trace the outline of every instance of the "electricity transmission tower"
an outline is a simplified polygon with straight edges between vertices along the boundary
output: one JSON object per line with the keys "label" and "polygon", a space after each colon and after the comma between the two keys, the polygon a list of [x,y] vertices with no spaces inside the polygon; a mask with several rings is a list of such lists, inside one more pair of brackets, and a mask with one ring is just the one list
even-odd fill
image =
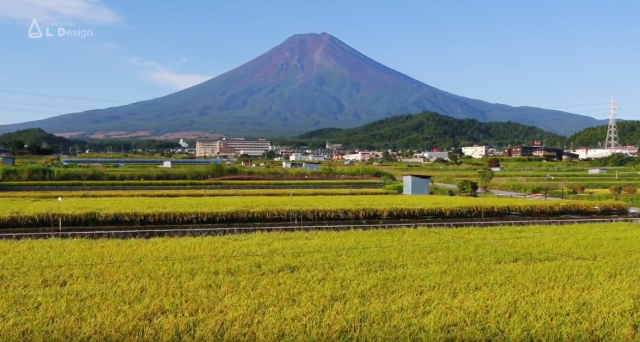
{"label": "electricity transmission tower", "polygon": [[609,121],[606,139],[605,142],[605,149],[615,149],[619,147],[619,141],[617,127],[616,122],[617,108],[616,103],[614,97],[612,97],[609,106]]}

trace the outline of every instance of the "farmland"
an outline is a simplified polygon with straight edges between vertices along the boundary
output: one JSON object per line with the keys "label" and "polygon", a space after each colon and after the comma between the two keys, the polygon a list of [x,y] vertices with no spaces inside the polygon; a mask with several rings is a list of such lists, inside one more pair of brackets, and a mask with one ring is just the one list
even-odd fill
{"label": "farmland", "polygon": [[54,192],[46,191],[7,191],[0,193],[0,198],[19,198],[42,199],[55,199],[62,197],[66,199],[71,198],[90,198],[155,197],[171,198],[180,197],[218,197],[241,196],[326,196],[365,195],[386,195],[396,193],[391,191],[382,189],[257,189],[239,190],[215,189],[213,190],[137,190],[119,191],[115,190],[97,191],[58,191]]}
{"label": "farmland", "polygon": [[516,212],[527,215],[539,215],[543,216],[567,214],[596,215],[614,209],[626,210],[629,206],[622,202],[608,201],[600,202],[597,206],[587,201],[552,201],[539,203],[518,199],[476,198],[440,196],[363,195],[359,196],[302,196],[294,198],[290,196],[249,196],[190,198],[72,198],[61,201],[46,199],[0,199],[3,211],[0,215],[0,227],[45,227],[51,225],[52,220],[61,219],[64,226],[195,224],[288,221],[297,219],[308,221],[319,221],[344,219],[359,220],[387,218],[412,219],[428,216],[443,218],[470,217],[494,217]]}
{"label": "farmland", "polygon": [[93,341],[137,339],[167,341],[223,340],[232,341],[309,340],[541,340],[567,341],[602,340],[634,341],[638,339],[638,280],[640,229],[636,223],[578,226],[513,228],[362,231],[310,233],[276,233],[200,238],[133,240],[32,240],[0,242],[0,279],[4,285],[0,301],[0,340],[78,340]]}

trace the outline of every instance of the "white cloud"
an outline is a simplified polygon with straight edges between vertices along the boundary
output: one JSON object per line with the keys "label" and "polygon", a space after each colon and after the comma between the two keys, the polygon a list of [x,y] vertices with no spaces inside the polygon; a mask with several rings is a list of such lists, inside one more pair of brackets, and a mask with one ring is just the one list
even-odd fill
{"label": "white cloud", "polygon": [[0,0],[0,19],[4,19],[26,21],[30,21],[35,17],[38,21],[53,22],[60,22],[77,20],[91,24],[100,25],[115,23],[122,21],[122,17],[102,4],[99,0]]}
{"label": "white cloud", "polygon": [[203,82],[211,78],[211,77],[203,75],[187,74],[180,73],[168,70],[166,68],[155,62],[142,60],[138,58],[133,58],[129,61],[134,65],[141,67],[140,78],[147,81],[179,90],[184,89]]}

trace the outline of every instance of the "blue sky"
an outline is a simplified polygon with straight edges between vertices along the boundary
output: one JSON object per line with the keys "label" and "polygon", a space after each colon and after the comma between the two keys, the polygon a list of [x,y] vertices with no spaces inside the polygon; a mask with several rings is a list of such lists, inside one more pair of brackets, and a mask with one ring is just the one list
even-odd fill
{"label": "blue sky", "polygon": [[[53,0],[0,0],[0,124],[23,122],[86,109],[109,107],[166,95],[220,74],[250,60],[296,33],[328,32],[373,59],[430,85],[458,95],[517,106],[525,105],[563,110],[603,119],[607,117],[607,101],[613,94],[620,102],[620,118],[637,119],[640,115],[640,98],[637,93],[640,76],[640,27],[637,23],[640,1],[543,0],[533,1],[493,0],[303,1],[283,0],[189,1]],[[91,37],[57,37],[57,24],[74,24],[66,29],[91,30]],[[43,34],[48,24],[54,37],[28,38],[28,29],[35,17]]]}

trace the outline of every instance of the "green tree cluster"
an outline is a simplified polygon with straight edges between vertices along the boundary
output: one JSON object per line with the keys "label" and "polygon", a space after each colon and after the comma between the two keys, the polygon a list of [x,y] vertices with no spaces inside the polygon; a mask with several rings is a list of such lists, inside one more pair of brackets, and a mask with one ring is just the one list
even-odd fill
{"label": "green tree cluster", "polygon": [[520,145],[524,144],[529,145],[531,141],[540,140],[554,144],[558,141],[564,141],[564,137],[534,127],[511,122],[482,122],[471,119],[457,119],[432,112],[424,112],[419,114],[396,116],[380,120],[352,129],[325,128],[308,132],[290,139],[280,139],[273,142],[286,145],[299,144],[309,146],[322,146],[328,141],[342,144],[346,147],[369,149],[382,149],[403,150],[412,149],[425,150],[433,148],[445,149],[467,145],[480,144],[495,146]]}

